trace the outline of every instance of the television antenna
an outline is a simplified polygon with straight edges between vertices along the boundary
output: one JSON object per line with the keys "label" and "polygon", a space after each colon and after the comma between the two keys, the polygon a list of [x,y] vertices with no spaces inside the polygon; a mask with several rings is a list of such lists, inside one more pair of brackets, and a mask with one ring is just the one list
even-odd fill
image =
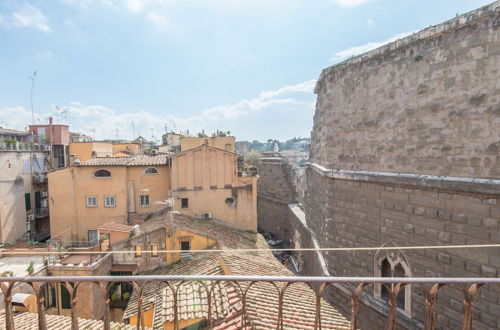
{"label": "television antenna", "polygon": [[31,103],[32,121],[33,125],[35,125],[34,115],[33,98],[33,94],[35,82],[36,77],[37,73],[37,71],[35,70],[32,76],[28,76],[29,79],[32,80],[31,91],[31,95],[30,100],[31,98]]}

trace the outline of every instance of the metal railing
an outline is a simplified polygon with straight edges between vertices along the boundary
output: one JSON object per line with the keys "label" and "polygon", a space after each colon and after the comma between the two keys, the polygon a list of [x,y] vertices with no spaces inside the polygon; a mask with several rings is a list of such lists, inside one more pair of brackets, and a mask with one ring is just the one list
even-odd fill
{"label": "metal railing", "polygon": [[49,215],[49,208],[47,207],[40,207],[35,209],[35,218],[41,218],[45,217]]}
{"label": "metal railing", "polygon": [[47,330],[42,286],[46,283],[61,283],[65,285],[70,295],[72,329],[78,329],[78,322],[76,309],[77,293],[80,284],[85,282],[92,283],[100,289],[102,301],[105,305],[103,322],[105,330],[110,330],[110,304],[109,293],[113,283],[126,282],[133,285],[137,298],[136,329],[144,329],[144,305],[150,302],[143,302],[143,289],[145,284],[152,281],[163,282],[170,288],[173,297],[174,329],[179,329],[178,293],[181,286],[189,282],[196,281],[204,288],[207,298],[207,328],[211,330],[214,326],[212,306],[214,288],[222,282],[235,284],[239,291],[239,296],[242,303],[241,312],[241,329],[253,328],[247,319],[246,306],[250,300],[247,295],[250,288],[259,283],[269,283],[276,289],[278,298],[278,311],[275,319],[277,324],[269,328],[284,329],[283,325],[286,320],[283,314],[286,290],[298,282],[308,284],[315,293],[314,329],[322,329],[321,300],[326,289],[336,284],[347,284],[353,286],[351,298],[351,308],[350,329],[358,329],[358,309],[360,301],[360,296],[365,288],[371,285],[378,284],[389,285],[388,310],[386,322],[386,330],[395,330],[398,315],[397,298],[401,289],[407,285],[421,285],[425,287],[425,329],[430,330],[435,329],[437,317],[436,312],[436,301],[440,289],[446,285],[457,284],[461,285],[464,295],[463,330],[472,330],[474,299],[480,288],[489,284],[496,285],[500,284],[500,278],[395,278],[373,277],[287,277],[265,276],[195,276],[173,275],[153,276],[80,276],[0,277],[0,283],[5,306],[5,322],[7,330],[15,330],[12,306],[12,290],[15,283],[28,283],[33,289],[37,299],[38,329]]}
{"label": "metal railing", "polygon": [[45,145],[28,142],[24,142],[8,143],[1,141],[0,142],[0,151],[18,151],[31,152],[35,151],[39,152],[43,152],[47,151]]}

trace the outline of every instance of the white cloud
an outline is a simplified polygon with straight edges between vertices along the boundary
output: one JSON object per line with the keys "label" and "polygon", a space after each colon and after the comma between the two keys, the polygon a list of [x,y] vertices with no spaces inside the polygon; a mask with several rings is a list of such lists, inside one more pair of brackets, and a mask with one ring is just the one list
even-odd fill
{"label": "white cloud", "polygon": [[163,27],[167,25],[167,19],[162,15],[156,12],[150,12],[148,15],[148,19],[154,24],[160,27]]}
{"label": "white cloud", "polygon": [[380,47],[384,45],[405,37],[415,32],[416,31],[398,34],[392,37],[380,42],[372,42],[359,46],[351,47],[341,51],[334,54],[334,56],[329,59],[329,61],[336,62],[346,59],[350,57],[362,54],[369,51]]}
{"label": "white cloud", "polygon": [[353,7],[361,5],[371,0],[334,0],[332,1],[341,7]]}
{"label": "white cloud", "polygon": [[34,27],[42,31],[46,32],[50,32],[51,30],[48,24],[48,20],[46,16],[37,8],[33,6],[26,4],[17,11],[13,12],[11,18],[11,25],[18,27]]}
{"label": "white cloud", "polygon": [[367,19],[366,24],[368,27],[373,27],[375,24],[375,22],[371,19]]}
{"label": "white cloud", "polygon": [[[281,125],[285,128],[285,132],[279,134],[298,135],[299,128],[307,133],[311,129],[306,121],[312,121],[312,111],[314,107],[314,99],[313,88],[316,81],[310,80],[302,83],[282,87],[275,90],[263,91],[257,97],[242,100],[233,104],[213,107],[203,110],[197,115],[185,118],[169,114],[158,115],[145,111],[140,111],[125,113],[119,113],[109,107],[98,105],[87,105],[77,102],[73,102],[59,108],[66,111],[66,115],[71,131],[78,131],[93,136],[94,128],[96,139],[116,138],[116,129],[121,139],[133,139],[132,122],[134,123],[136,136],[140,134],[149,139],[152,137],[151,129],[155,131],[156,138],[160,139],[166,125],[171,129],[175,126],[177,130],[188,130],[192,133],[196,133],[202,130],[209,132],[218,129],[231,130],[237,137],[243,126],[253,137],[277,135],[276,128],[268,132],[263,132],[263,118],[278,117]],[[6,107],[0,110],[0,117],[4,122],[0,126],[22,129],[32,122],[30,111],[22,107]],[[62,116],[57,114],[53,106],[53,111],[43,114],[35,113],[35,122],[45,122],[49,116],[53,116],[56,121],[62,120]],[[300,127],[291,128],[291,122],[299,122]],[[297,120],[295,116],[304,116],[306,120]],[[274,126],[279,124],[275,121]]]}
{"label": "white cloud", "polygon": [[145,2],[144,0],[128,0],[126,3],[126,8],[133,12],[139,12],[143,9]]}

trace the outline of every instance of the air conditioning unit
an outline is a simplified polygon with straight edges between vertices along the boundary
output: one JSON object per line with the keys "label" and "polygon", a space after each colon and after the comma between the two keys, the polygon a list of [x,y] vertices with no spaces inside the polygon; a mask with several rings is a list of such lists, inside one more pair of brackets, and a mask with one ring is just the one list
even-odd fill
{"label": "air conditioning unit", "polygon": [[42,191],[41,194],[42,197],[48,197],[48,192],[46,191]]}
{"label": "air conditioning unit", "polygon": [[34,221],[34,218],[35,220],[34,214],[31,214],[27,215],[27,221],[29,222]]}
{"label": "air conditioning unit", "polygon": [[45,145],[45,151],[50,152],[51,150],[51,146],[47,145],[46,147]]}
{"label": "air conditioning unit", "polygon": [[202,212],[202,218],[205,219],[211,219],[212,217],[212,213],[208,211],[204,211],[206,212]]}

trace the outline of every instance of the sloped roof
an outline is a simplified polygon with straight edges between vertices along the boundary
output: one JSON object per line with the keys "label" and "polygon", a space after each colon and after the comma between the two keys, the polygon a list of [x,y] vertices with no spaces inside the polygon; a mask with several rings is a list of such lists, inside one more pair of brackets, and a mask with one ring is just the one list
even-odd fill
{"label": "sloped roof", "polygon": [[[34,313],[25,312],[18,314],[14,314],[14,322],[16,330],[38,330],[38,315]],[[54,315],[45,314],[47,329],[56,330],[71,329],[71,318],[66,316]],[[79,318],[78,320],[80,329],[97,330],[103,329],[103,321],[84,319]],[[123,323],[111,322],[111,329],[122,330],[133,330],[137,327],[124,324]],[[1,309],[0,312],[0,329],[6,329],[5,318],[5,310]]]}
{"label": "sloped roof", "polygon": [[5,128],[0,127],[0,135],[8,134],[9,135],[16,135],[25,136],[30,135],[30,132],[18,130],[11,129]]}
{"label": "sloped roof", "polygon": [[100,226],[98,229],[103,230],[115,231],[126,232],[130,232],[133,230],[133,226],[111,222],[109,222]]}
{"label": "sloped roof", "polygon": [[154,155],[138,155],[131,157],[95,157],[85,161],[76,166],[156,166],[167,165],[167,161],[170,155],[167,154],[158,154]]}
{"label": "sloped roof", "polygon": [[[274,257],[261,235],[233,229],[211,221],[191,219],[185,216],[174,216],[174,227],[193,232],[217,239],[217,245],[203,252],[195,253],[193,260],[183,260],[168,270],[157,270],[155,275],[225,275],[224,268],[234,275],[291,276],[295,276]],[[279,291],[270,283],[254,283],[247,293],[245,315],[242,316],[242,298],[240,288],[233,283],[221,281],[215,289],[217,303],[211,309],[218,312],[213,315],[215,329],[239,328],[244,317],[249,328],[258,329],[276,328]],[[283,327],[290,329],[312,329],[314,324],[316,309],[316,295],[313,289],[304,283],[294,283],[286,289],[283,306]],[[173,320],[173,301],[172,294],[165,283],[152,282],[145,285],[143,293],[143,302],[153,302],[154,314],[153,327],[161,327],[164,322]],[[179,302],[179,319],[207,317],[208,304],[203,294],[204,288],[199,282],[187,283],[181,287]],[[322,298],[321,302],[322,324],[323,329],[350,329],[350,322],[346,319],[332,306]],[[124,319],[136,314],[137,306],[137,297],[134,291],[124,315]],[[169,224],[168,218],[164,217],[150,223],[148,228],[159,228]],[[239,248],[260,248],[258,252],[233,251]],[[240,283],[242,291],[248,287],[249,283]],[[209,289],[214,283],[205,282]],[[283,283],[275,283],[279,288],[283,287]],[[144,309],[150,308],[149,304],[143,304]],[[226,251],[210,251],[210,249],[221,249]],[[172,282],[176,287],[180,282]]]}

